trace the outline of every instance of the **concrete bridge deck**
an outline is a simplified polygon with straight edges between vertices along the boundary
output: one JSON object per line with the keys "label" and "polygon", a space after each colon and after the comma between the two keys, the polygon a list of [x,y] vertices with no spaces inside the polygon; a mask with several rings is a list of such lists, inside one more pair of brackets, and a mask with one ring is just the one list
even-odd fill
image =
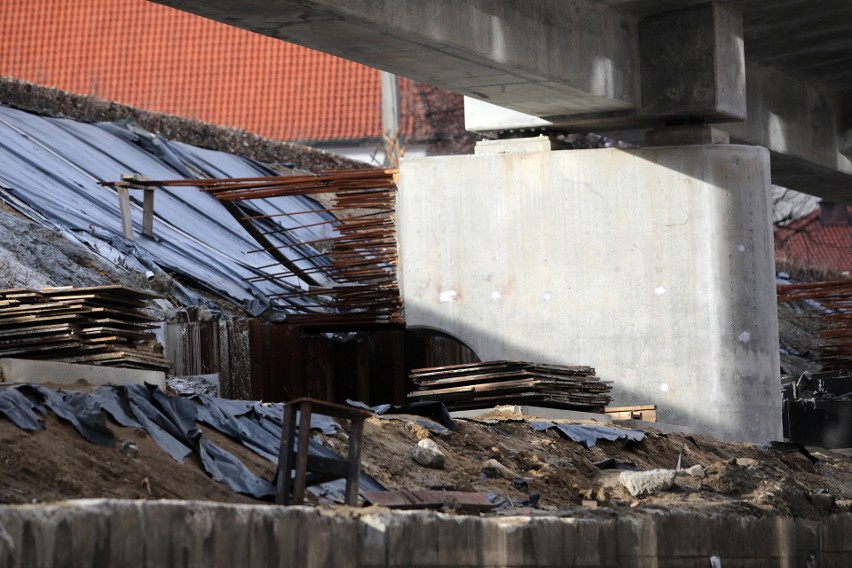
{"label": "concrete bridge deck", "polygon": [[622,137],[636,137],[636,130],[673,120],[696,119],[724,123],[735,142],[765,146],[773,153],[773,182],[839,202],[851,200],[852,174],[852,0],[730,0],[723,3],[694,0],[544,0],[535,1],[447,0],[426,3],[415,0],[318,0],[300,1],[156,0],[161,3],[256,32],[300,44],[468,95],[468,129],[486,133],[515,130],[619,131]]}

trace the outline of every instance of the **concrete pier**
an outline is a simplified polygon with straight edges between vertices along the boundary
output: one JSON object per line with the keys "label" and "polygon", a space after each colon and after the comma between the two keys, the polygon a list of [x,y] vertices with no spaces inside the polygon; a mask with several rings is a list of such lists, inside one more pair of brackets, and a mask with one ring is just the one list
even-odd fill
{"label": "concrete pier", "polygon": [[724,439],[763,442],[781,437],[778,335],[769,182],[769,153],[763,148],[719,144],[645,148],[553,151],[547,138],[480,142],[475,156],[419,158],[402,161],[398,216],[401,283],[408,326],[438,329],[461,339],[483,359],[518,359],[549,363],[592,365],[603,379],[614,381],[614,405],[657,404],[659,421],[685,426]]}
{"label": "concrete pier", "polygon": [[454,516],[430,512],[393,512],[381,509],[345,509],[323,510],[310,508],[220,504],[197,502],[84,500],[45,505],[0,506],[0,566],[7,568],[59,568],[83,566],[150,567],[180,566],[189,568],[276,567],[394,568],[421,567],[601,567],[624,568],[710,566],[714,555],[724,567],[742,566],[771,568],[800,566],[841,567],[852,565],[852,516],[848,513],[815,519],[797,519],[776,516],[756,517],[676,511],[633,512],[621,515],[603,511],[576,517],[489,517]]}

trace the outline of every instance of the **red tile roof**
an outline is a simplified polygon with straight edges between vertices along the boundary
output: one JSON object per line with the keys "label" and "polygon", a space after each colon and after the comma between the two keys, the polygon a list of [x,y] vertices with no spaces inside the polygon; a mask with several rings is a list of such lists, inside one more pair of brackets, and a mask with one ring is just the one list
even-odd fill
{"label": "red tile roof", "polygon": [[809,268],[837,273],[852,272],[852,227],[849,223],[825,225],[820,222],[820,210],[817,209],[775,230],[775,238],[776,260],[802,268]]}
{"label": "red tile roof", "polygon": [[[0,0],[0,74],[68,91],[220,125],[244,129],[270,138],[310,142],[379,138],[381,134],[379,70],[141,0]],[[440,120],[460,120],[461,97],[401,79],[402,136],[409,140],[427,140],[442,136]],[[435,115],[430,108],[456,106],[449,115]]]}

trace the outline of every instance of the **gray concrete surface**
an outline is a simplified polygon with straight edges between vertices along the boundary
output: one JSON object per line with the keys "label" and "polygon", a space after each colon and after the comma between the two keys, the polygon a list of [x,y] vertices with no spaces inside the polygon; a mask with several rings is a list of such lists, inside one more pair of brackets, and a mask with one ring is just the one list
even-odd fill
{"label": "gray concrete surface", "polygon": [[637,20],[592,0],[538,0],[534,2],[496,2],[488,0],[444,0],[435,3],[412,0],[314,0],[294,2],[256,1],[237,5],[227,0],[166,0],[161,3],[233,25],[326,52],[390,72],[511,107],[529,114],[626,110],[638,104],[637,81],[638,62],[634,48],[637,30]]}
{"label": "gray concrete surface", "polygon": [[852,0],[788,0],[780,4],[771,0],[728,0],[711,4],[695,0],[505,0],[448,0],[440,2],[409,0],[315,0],[295,2],[206,0],[156,0],[161,3],[270,36],[301,44],[470,96],[466,122],[469,130],[486,133],[517,129],[545,129],[583,132],[619,129],[639,139],[635,132],[671,120],[747,120],[729,131],[737,142],[764,146],[782,158],[773,163],[774,183],[839,202],[851,202],[852,170],[849,141],[852,74]]}
{"label": "gray concrete surface", "polygon": [[710,2],[648,16],[639,22],[639,55],[642,67],[641,78],[642,103],[638,114],[655,117],[700,117],[705,120],[722,121],[741,120],[746,116],[745,63],[742,16],[739,11],[719,3]]}
{"label": "gray concrete surface", "polygon": [[526,152],[402,160],[397,216],[401,284],[408,326],[438,329],[461,339],[483,360],[511,359],[593,366],[602,379],[613,381],[613,405],[657,404],[659,420],[725,439],[763,442],[781,437],[781,423],[777,317],[767,151],[761,148],[718,145],[703,146]]}
{"label": "gray concrete surface", "polygon": [[[852,97],[838,95],[822,87],[755,64],[747,64],[746,69],[746,120],[715,125],[729,134],[731,142],[767,147],[771,152],[771,183],[840,203],[852,203],[852,157],[844,153],[852,135],[844,118],[852,115]],[[465,101],[466,129],[493,136],[502,131],[560,131],[564,130],[605,131],[628,142],[641,145],[645,143],[645,129],[625,129],[624,116],[605,118],[564,115],[544,118],[521,113],[468,97]]]}
{"label": "gray concrete surface", "polygon": [[137,369],[77,364],[45,360],[34,360],[11,358],[0,358],[0,382],[19,383],[33,383],[38,384],[53,383],[61,385],[71,385],[79,381],[94,385],[153,384],[165,389],[166,383],[164,372]]}
{"label": "gray concrete surface", "polygon": [[751,568],[805,566],[810,557],[822,568],[840,568],[852,565],[852,513],[814,519],[767,516],[762,518],[706,513],[647,511],[615,516],[605,511],[558,517],[491,517],[453,516],[431,512],[390,512],[379,508],[322,510],[309,508],[219,504],[199,502],[86,500],[43,505],[0,506],[0,566],[7,568],[61,568],[78,566],[224,568],[240,566],[317,568],[496,567],[601,567],[624,568],[708,566],[710,557],[717,556],[725,567],[744,566]]}

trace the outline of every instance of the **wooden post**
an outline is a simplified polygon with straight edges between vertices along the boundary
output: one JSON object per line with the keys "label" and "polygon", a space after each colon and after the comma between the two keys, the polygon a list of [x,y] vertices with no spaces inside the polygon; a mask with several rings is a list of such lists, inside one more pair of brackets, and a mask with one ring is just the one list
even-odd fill
{"label": "wooden post", "polygon": [[284,415],[281,440],[279,451],[276,491],[276,503],[280,505],[289,505],[292,501],[293,480],[291,473],[296,463],[296,454],[294,451],[294,444],[296,428],[296,405],[287,405],[284,409]]}
{"label": "wooden post", "polygon": [[154,204],[154,199],[155,189],[146,187],[144,190],[143,213],[142,234],[149,237],[153,237],[153,226]]}
{"label": "wooden post", "polygon": [[357,506],[358,502],[361,467],[360,457],[361,449],[361,441],[365,416],[353,416],[350,420],[351,428],[350,428],[347,458],[348,464],[344,503],[352,507]]}
{"label": "wooden post", "polygon": [[134,239],[131,213],[131,209],[129,191],[128,187],[117,187],[119,199],[120,210],[123,233],[125,238],[132,241]]}
{"label": "wooden post", "polygon": [[312,409],[312,405],[310,401],[299,405],[299,426],[296,450],[296,471],[294,480],[292,502],[294,504],[299,505],[303,504],[307,485],[306,480],[307,470],[308,448],[310,441],[310,429]]}

